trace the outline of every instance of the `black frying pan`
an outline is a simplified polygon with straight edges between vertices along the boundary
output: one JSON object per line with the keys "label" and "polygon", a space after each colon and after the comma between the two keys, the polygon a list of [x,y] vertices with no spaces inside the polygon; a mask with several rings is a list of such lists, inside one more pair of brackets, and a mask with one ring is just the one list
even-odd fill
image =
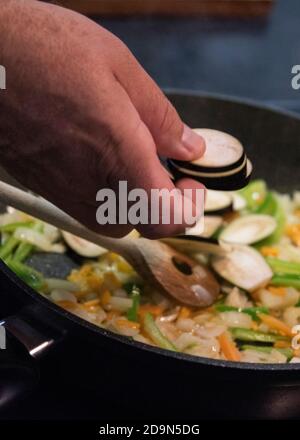
{"label": "black frying pan", "polygon": [[[111,417],[136,418],[147,418],[151,415],[165,418],[248,417],[263,417],[280,418],[300,416],[300,364],[273,365],[233,363],[189,356],[179,353],[173,353],[138,343],[96,327],[59,308],[26,286],[1,262],[1,279],[0,312],[7,330],[7,350],[0,350],[0,405],[12,401],[15,397],[34,386],[38,381],[38,368],[39,358],[47,359],[47,353],[56,351],[58,370],[69,382],[99,394],[99,415],[110,413]],[[293,114],[278,111],[239,101],[212,96],[181,93],[169,93],[170,98],[182,117],[191,126],[216,128],[230,133],[242,141],[254,165],[254,176],[265,178],[272,188],[288,192],[299,188],[300,141],[300,118]],[[40,254],[33,257],[30,263],[48,276],[64,277],[79,263],[73,255],[46,255]]]}

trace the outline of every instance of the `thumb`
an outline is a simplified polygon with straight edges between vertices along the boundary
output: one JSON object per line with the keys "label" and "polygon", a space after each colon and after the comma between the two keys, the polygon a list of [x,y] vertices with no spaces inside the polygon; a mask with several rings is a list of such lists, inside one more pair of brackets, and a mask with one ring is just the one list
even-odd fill
{"label": "thumb", "polygon": [[188,161],[196,159],[202,156],[205,151],[205,142],[203,138],[197,134],[182,121],[174,107],[155,83],[139,64],[132,54],[129,55],[129,62],[127,52],[127,61],[115,74],[118,80],[126,91],[139,114],[141,119],[147,127],[155,141],[157,152],[161,155],[175,159]]}

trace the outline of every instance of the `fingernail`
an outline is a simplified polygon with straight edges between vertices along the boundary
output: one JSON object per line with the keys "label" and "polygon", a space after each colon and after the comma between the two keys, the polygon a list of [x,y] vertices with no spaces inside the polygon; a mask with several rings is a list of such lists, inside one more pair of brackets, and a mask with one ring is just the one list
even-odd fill
{"label": "fingernail", "polygon": [[198,134],[185,124],[184,125],[184,129],[182,137],[182,143],[187,151],[191,154],[191,159],[195,159],[200,157],[204,154],[205,150],[205,143],[204,139],[200,136]]}

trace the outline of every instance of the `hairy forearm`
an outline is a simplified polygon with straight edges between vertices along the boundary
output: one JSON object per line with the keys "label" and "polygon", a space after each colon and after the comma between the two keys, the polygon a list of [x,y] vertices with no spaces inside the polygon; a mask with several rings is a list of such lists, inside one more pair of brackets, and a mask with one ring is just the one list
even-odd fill
{"label": "hairy forearm", "polygon": [[[0,162],[21,158],[25,154],[24,147],[26,143],[20,139],[19,134],[36,137],[42,128],[47,129],[53,120],[63,122],[72,111],[72,100],[76,101],[75,93],[87,93],[84,89],[85,73],[89,68],[89,50],[84,45],[80,46],[86,36],[78,23],[87,19],[63,8],[32,0],[10,0],[1,6],[0,19],[1,36],[0,43],[0,64],[4,66],[6,71],[6,90],[1,91],[0,100],[0,109],[3,116],[0,120],[0,145],[1,149]],[[22,120],[25,113],[28,120],[25,127]],[[89,24],[94,32],[98,31],[98,26],[94,26]],[[90,96],[85,99],[92,101],[94,97]],[[52,108],[51,114],[46,108]],[[23,125],[23,131],[18,129]],[[81,62],[85,57],[85,63]]]}

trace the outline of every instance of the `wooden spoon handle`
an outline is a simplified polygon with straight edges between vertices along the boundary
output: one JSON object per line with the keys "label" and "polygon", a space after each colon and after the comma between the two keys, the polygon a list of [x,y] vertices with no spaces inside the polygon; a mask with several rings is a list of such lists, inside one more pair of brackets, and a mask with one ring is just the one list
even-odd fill
{"label": "wooden spoon handle", "polygon": [[4,205],[11,206],[32,216],[40,219],[57,227],[103,247],[112,251],[120,254],[126,258],[132,246],[132,240],[128,239],[116,239],[102,236],[90,230],[48,201],[42,198],[8,184],[0,181],[0,200]]}

